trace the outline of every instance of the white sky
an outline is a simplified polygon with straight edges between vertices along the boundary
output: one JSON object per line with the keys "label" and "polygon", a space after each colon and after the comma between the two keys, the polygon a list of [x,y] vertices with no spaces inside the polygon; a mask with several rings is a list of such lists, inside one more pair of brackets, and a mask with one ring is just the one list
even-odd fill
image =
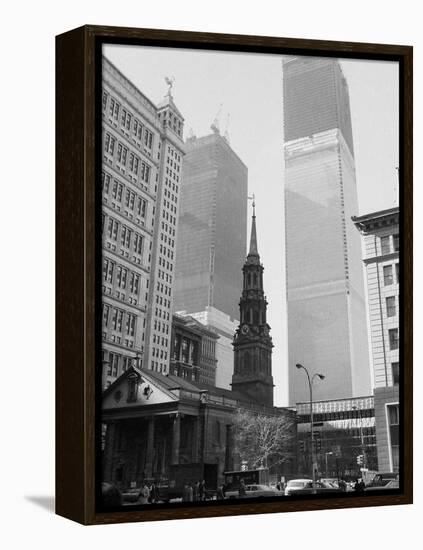
{"label": "white sky", "polygon": [[[282,79],[281,56],[272,55],[110,45],[104,47],[103,52],[141,91],[157,104],[167,92],[164,76],[175,76],[173,92],[174,101],[185,118],[185,137],[191,128],[197,136],[209,134],[211,124],[222,102],[223,106],[220,122],[221,134],[225,132],[227,115],[230,114],[229,134],[231,146],[248,167],[249,193],[255,193],[259,252],[265,269],[264,282],[268,303],[268,318],[275,347],[273,351],[273,373],[275,384],[275,405],[287,405],[287,358],[284,249],[284,207]],[[396,197],[399,133],[398,63],[342,60],[341,64],[349,86],[355,154],[359,209],[360,214],[392,207]]]}

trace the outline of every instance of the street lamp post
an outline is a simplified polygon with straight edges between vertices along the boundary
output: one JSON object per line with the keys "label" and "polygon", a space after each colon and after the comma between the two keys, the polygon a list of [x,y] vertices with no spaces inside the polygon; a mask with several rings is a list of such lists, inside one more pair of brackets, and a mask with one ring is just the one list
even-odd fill
{"label": "street lamp post", "polygon": [[308,369],[298,362],[295,366],[299,369],[303,369],[306,373],[309,387],[310,403],[310,417],[311,439],[311,456],[312,470],[313,494],[315,491],[315,474],[314,451],[314,442],[313,419],[313,397],[312,388],[314,379],[317,377],[322,381],[325,377],[323,374],[315,373],[310,377]]}
{"label": "street lamp post", "polygon": [[325,455],[325,473],[327,479],[328,477],[328,455],[333,455],[333,452],[326,452]]}
{"label": "street lamp post", "polygon": [[362,425],[362,417],[359,413],[358,407],[354,405],[352,408],[353,410],[357,411],[357,418],[359,422],[359,426],[360,438],[362,452],[363,460],[362,473],[363,475],[363,471],[364,469],[364,472],[367,467],[367,462],[366,453],[363,434]]}

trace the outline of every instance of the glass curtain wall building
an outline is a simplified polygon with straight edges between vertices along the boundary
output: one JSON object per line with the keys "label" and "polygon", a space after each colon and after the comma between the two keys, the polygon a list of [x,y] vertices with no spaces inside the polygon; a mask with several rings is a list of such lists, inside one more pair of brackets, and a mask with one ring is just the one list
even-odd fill
{"label": "glass curtain wall building", "polygon": [[348,87],[338,60],[329,58],[296,57],[283,60],[286,253],[289,375],[289,401],[291,405],[308,400],[308,389],[302,372],[295,368],[295,363],[301,363],[314,372],[321,372],[326,376],[325,381],[315,385],[314,392],[317,400],[366,395],[371,393],[366,312],[360,241],[351,218],[358,210],[353,141]]}
{"label": "glass curtain wall building", "polygon": [[181,194],[176,263],[175,292],[175,311],[184,311],[191,313],[205,311],[208,305],[228,315],[233,319],[237,319],[239,311],[238,304],[242,289],[242,281],[239,276],[245,259],[247,228],[247,168],[230,146],[227,140],[216,131],[212,134],[201,138],[191,137],[186,143]]}
{"label": "glass curtain wall building", "polygon": [[[353,399],[324,401],[313,403],[313,419],[315,451],[314,455],[317,466],[319,477],[340,478],[351,480],[362,476],[361,468],[366,468],[370,471],[378,471],[374,400],[372,396]],[[297,407],[298,423],[298,472],[306,477],[310,477],[311,463],[310,403],[299,403]]]}

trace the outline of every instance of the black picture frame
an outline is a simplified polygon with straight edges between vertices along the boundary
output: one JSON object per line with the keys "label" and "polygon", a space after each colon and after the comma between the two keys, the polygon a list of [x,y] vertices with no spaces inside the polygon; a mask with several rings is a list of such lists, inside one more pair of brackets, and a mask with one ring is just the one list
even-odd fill
{"label": "black picture frame", "polygon": [[[412,432],[413,428],[412,375],[412,163],[412,68],[413,52],[410,46],[358,43],[131,28],[105,27],[88,25],[59,35],[56,39],[56,198],[56,289],[56,513],[83,524],[95,524],[252,514],[405,504],[412,503]],[[169,507],[107,511],[98,511],[98,468],[99,416],[98,371],[95,367],[99,351],[98,314],[101,295],[98,272],[101,249],[99,245],[100,225],[98,187],[99,175],[101,123],[100,91],[101,73],[101,46],[105,43],[112,43],[227,51],[327,56],[394,61],[399,62],[400,82],[400,152],[401,302],[400,324],[402,377],[400,388],[402,473],[400,490],[363,496],[335,495],[331,498],[303,498],[265,502],[219,503],[197,506],[180,505]]]}

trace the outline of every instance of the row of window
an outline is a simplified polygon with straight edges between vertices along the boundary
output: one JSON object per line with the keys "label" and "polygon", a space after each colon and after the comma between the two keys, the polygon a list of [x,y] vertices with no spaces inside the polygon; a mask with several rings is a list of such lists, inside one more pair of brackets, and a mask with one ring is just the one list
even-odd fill
{"label": "row of window", "polygon": [[175,195],[169,191],[165,188],[164,191],[164,195],[169,198],[176,203],[177,203],[177,197],[175,193]]}
{"label": "row of window", "polygon": [[159,321],[155,319],[154,322],[154,330],[162,331],[164,334],[168,334],[169,332],[169,325],[164,322]]}
{"label": "row of window", "polygon": [[169,191],[170,193],[170,188],[172,188],[172,192],[173,191],[177,193],[178,193],[179,189],[179,187],[176,183],[171,181],[166,177],[165,180],[165,186],[167,186],[169,187]]}
{"label": "row of window", "polygon": [[180,156],[177,152],[177,151],[172,148],[173,147],[168,146],[168,154],[172,157],[173,157],[179,162],[181,161],[181,157]]}
{"label": "row of window", "polygon": [[162,359],[167,360],[167,353],[169,352],[162,350],[164,349],[154,348],[153,346],[152,351],[152,357],[156,357]]}
{"label": "row of window", "polygon": [[165,199],[164,198],[163,203],[164,207],[169,209],[172,213],[176,214],[177,210],[177,207]]}
{"label": "row of window", "polygon": [[386,307],[387,317],[392,317],[396,316],[397,311],[396,304],[396,297],[394,296],[389,296],[391,297],[386,297]]}
{"label": "row of window", "polygon": [[382,236],[380,239],[381,249],[381,253],[382,255],[389,254],[394,251],[395,252],[399,251],[399,234],[393,234],[395,235]]}
{"label": "row of window", "polygon": [[170,300],[167,299],[157,294],[156,297],[156,303],[157,305],[161,305],[168,308],[170,307]]}
{"label": "row of window", "polygon": [[169,169],[169,167],[166,167],[166,174],[170,177],[174,179],[175,181],[179,183],[179,177],[176,173]]}
{"label": "row of window", "polygon": [[[131,250],[135,253],[141,256],[143,251],[144,237],[135,231],[111,217],[109,217],[107,225],[106,234],[108,238],[116,242],[120,242],[121,246]],[[104,218],[103,222],[105,222]],[[104,225],[103,230],[104,232]]]}
{"label": "row of window", "polygon": [[151,361],[151,370],[162,373],[164,373],[166,370],[165,364],[157,362],[158,361]]}
{"label": "row of window", "polygon": [[147,202],[145,199],[117,180],[112,178],[110,174],[103,171],[102,174],[102,186],[103,194],[106,196],[110,195],[110,198],[121,204],[129,210],[142,218],[146,218],[147,208]]}
{"label": "row of window", "polygon": [[174,160],[168,156],[166,160],[167,164],[169,164],[171,168],[174,168],[179,174],[180,170],[180,165]]}
{"label": "row of window", "polygon": [[120,123],[121,127],[126,130],[132,132],[132,135],[146,147],[151,150],[153,147],[153,133],[148,129],[131,113],[127,109],[122,107],[120,103],[113,97],[109,97],[107,92],[103,91],[103,99],[102,103],[103,109],[106,113],[108,104],[109,106],[108,113],[110,118]]}
{"label": "row of window", "polygon": [[173,247],[175,246],[175,242],[174,239],[172,239],[165,234],[163,233],[161,233],[160,236],[161,240],[164,241],[165,244],[168,244]]}
{"label": "row of window", "polygon": [[395,350],[399,348],[399,330],[398,328],[388,329],[389,339],[389,349],[391,350]]}
{"label": "row of window", "polygon": [[103,327],[111,329],[119,333],[123,333],[124,326],[126,335],[132,337],[135,335],[136,319],[135,315],[118,308],[110,306],[110,305],[103,303]]}
{"label": "row of window", "polygon": [[120,355],[113,352],[109,352],[108,357],[108,361],[106,361],[107,369],[107,375],[111,376],[116,377],[118,376],[119,370],[120,365],[122,365],[122,372],[124,372],[131,366],[136,366],[136,359],[131,357],[125,356]]}
{"label": "row of window", "polygon": [[140,176],[141,181],[148,185],[151,173],[151,166],[131,151],[122,143],[116,139],[113,135],[108,132],[105,132],[104,147],[104,151],[115,160],[122,168],[128,168],[129,172],[135,176],[141,175]]}
{"label": "row of window", "polygon": [[172,284],[172,277],[170,274],[166,273],[163,271],[159,269],[158,272],[158,277],[164,280],[165,280],[171,284]]}
{"label": "row of window", "polygon": [[163,258],[160,255],[159,258],[159,265],[171,271],[173,271],[173,265],[171,262],[167,261]]}
{"label": "row of window", "polygon": [[157,282],[157,291],[165,294],[171,296],[171,287],[169,287],[163,283]]}
{"label": "row of window", "polygon": [[[389,286],[395,283],[393,271],[393,265],[385,265],[384,267],[383,265],[383,274],[384,284],[385,286]],[[395,263],[395,269],[396,283],[399,284],[399,280],[400,276],[399,273],[399,263]]]}
{"label": "row of window", "polygon": [[141,275],[130,270],[108,258],[103,258],[103,281],[116,285],[119,288],[124,290],[128,289],[131,294],[138,296],[140,287]]}
{"label": "row of window", "polygon": [[395,362],[391,363],[392,378],[394,386],[399,384],[400,377],[399,372],[399,362]]}
{"label": "row of window", "polygon": [[170,235],[174,237],[176,233],[175,228],[173,228],[169,225],[163,221],[161,223],[162,230],[169,232]]}
{"label": "row of window", "polygon": [[155,310],[155,316],[159,318],[163,318],[165,320],[169,321],[170,315],[169,316],[169,311],[164,311],[160,308],[156,307]]}
{"label": "row of window", "polygon": [[182,137],[182,123],[180,119],[173,113],[169,109],[169,111],[164,110],[159,113],[159,119],[162,122],[164,127],[168,126],[173,129],[173,130],[178,136]]}
{"label": "row of window", "polygon": [[173,260],[174,254],[174,253],[170,248],[166,248],[166,246],[162,245],[160,245],[160,253],[164,255],[166,258],[166,256],[172,260]]}

